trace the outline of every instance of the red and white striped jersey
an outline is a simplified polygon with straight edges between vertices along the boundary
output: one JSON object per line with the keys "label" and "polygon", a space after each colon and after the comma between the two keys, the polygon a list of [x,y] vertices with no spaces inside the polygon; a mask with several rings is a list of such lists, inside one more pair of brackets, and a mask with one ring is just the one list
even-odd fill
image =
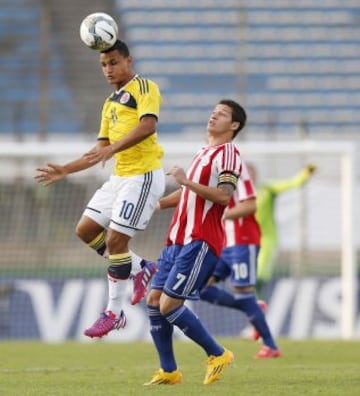
{"label": "red and white striped jersey", "polygon": [[[260,246],[260,241],[261,233],[260,228],[255,218],[255,214],[233,220],[227,220],[224,222],[225,232],[225,247],[229,247],[237,245],[243,245],[254,244]],[[228,208],[232,208],[239,202],[256,197],[255,189],[249,175],[245,162],[242,162],[242,171],[237,183],[237,187],[228,205]]]}
{"label": "red and white striped jersey", "polygon": [[[225,235],[223,225],[221,220],[225,207],[219,204],[214,203],[201,197],[187,188],[183,186],[180,200],[176,208],[168,230],[167,241],[167,245],[176,244],[184,245],[196,240],[202,240],[208,243],[208,244],[215,254],[220,255],[224,242]],[[241,159],[239,151],[233,143],[228,143],[217,146],[211,147],[205,147],[198,151],[187,173],[188,179],[196,183],[216,188],[220,183],[232,183],[236,188],[237,180],[241,171]]]}

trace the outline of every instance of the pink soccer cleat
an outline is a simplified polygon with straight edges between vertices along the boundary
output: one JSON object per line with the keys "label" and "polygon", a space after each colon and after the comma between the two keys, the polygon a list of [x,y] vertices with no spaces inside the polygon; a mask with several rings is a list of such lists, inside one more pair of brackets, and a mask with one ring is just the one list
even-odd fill
{"label": "pink soccer cleat", "polygon": [[277,358],[282,356],[282,354],[280,350],[275,350],[265,345],[263,345],[260,349],[256,355],[257,360],[258,359]]}
{"label": "pink soccer cleat", "polygon": [[148,285],[153,277],[157,270],[157,266],[154,262],[146,261],[144,266],[141,271],[136,274],[133,278],[133,293],[131,299],[131,304],[134,305],[138,303],[145,297],[147,290]]}
{"label": "pink soccer cleat", "polygon": [[[268,307],[265,301],[261,300],[257,300],[257,302],[260,307],[264,313],[266,312]],[[254,328],[253,331],[253,335],[252,337],[254,341],[256,341],[260,339],[261,337],[260,333]]]}
{"label": "pink soccer cleat", "polygon": [[84,335],[92,338],[97,337],[101,338],[102,336],[107,335],[111,331],[117,329],[124,328],[126,324],[126,319],[125,315],[122,310],[118,318],[112,311],[102,312],[99,319],[97,319],[95,323],[89,328],[84,331]]}

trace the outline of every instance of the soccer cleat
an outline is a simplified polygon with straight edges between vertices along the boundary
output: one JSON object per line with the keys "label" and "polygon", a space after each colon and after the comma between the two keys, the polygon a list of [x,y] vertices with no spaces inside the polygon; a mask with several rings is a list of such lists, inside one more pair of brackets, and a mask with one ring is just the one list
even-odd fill
{"label": "soccer cleat", "polygon": [[172,372],[166,372],[162,369],[159,369],[153,376],[151,380],[143,384],[147,386],[150,385],[173,385],[178,384],[182,382],[182,373],[178,370],[176,370]]}
{"label": "soccer cleat", "polygon": [[203,384],[207,385],[212,383],[218,380],[227,366],[233,362],[234,356],[232,352],[226,349],[225,349],[222,355],[218,356],[209,356],[207,360],[207,365],[206,372]]}
{"label": "soccer cleat", "polygon": [[[257,302],[260,307],[264,313],[266,312],[268,307],[265,301],[261,300],[257,300]],[[254,328],[253,331],[253,335],[252,337],[254,341],[256,341],[260,339],[261,337],[260,333]]]}
{"label": "soccer cleat", "polygon": [[263,345],[260,349],[256,355],[257,360],[258,359],[277,358],[282,356],[282,354],[280,350],[275,350],[265,345]]}
{"label": "soccer cleat", "polygon": [[134,305],[140,302],[145,296],[147,291],[147,287],[157,270],[157,265],[154,263],[149,261],[145,261],[145,264],[141,271],[136,274],[133,278],[133,291],[131,299],[131,304]]}
{"label": "soccer cleat", "polygon": [[125,315],[123,311],[121,311],[119,316],[117,319],[115,314],[112,311],[102,312],[99,319],[89,328],[84,331],[84,335],[92,338],[97,337],[101,338],[102,336],[106,335],[111,331],[117,329],[124,328],[126,325],[126,319]]}

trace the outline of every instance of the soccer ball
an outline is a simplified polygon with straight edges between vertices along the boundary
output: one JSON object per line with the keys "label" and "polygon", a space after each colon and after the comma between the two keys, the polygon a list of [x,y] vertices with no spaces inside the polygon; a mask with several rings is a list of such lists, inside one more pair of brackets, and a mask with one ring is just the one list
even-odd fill
{"label": "soccer ball", "polygon": [[109,15],[101,12],[97,12],[89,15],[84,18],[80,26],[80,37],[84,44],[92,49],[96,50],[103,51],[108,49],[114,45],[118,37],[118,28],[117,24],[113,18]]}

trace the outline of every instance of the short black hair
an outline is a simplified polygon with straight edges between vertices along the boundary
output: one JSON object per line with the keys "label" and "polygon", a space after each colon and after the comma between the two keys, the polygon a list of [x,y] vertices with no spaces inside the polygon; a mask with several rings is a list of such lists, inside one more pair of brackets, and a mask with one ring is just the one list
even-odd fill
{"label": "short black hair", "polygon": [[232,122],[239,122],[239,127],[234,131],[233,138],[235,138],[239,132],[243,129],[246,123],[247,117],[245,109],[239,104],[235,101],[230,99],[222,99],[219,103],[227,106],[231,108],[232,110]]}
{"label": "short black hair", "polygon": [[114,45],[111,47],[105,50],[101,51],[101,53],[107,53],[116,50],[122,55],[125,57],[126,57],[130,56],[130,52],[128,47],[126,43],[122,41],[117,39]]}

